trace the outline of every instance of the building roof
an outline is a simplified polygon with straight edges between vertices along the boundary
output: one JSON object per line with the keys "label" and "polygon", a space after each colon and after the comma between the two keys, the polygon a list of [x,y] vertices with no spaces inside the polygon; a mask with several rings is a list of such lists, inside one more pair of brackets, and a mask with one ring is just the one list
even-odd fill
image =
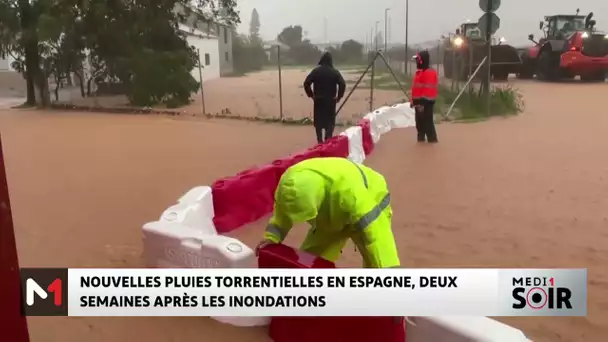
{"label": "building roof", "polygon": [[206,39],[219,39],[219,38],[216,34],[207,33],[197,29],[181,23],[179,23],[179,27],[178,25],[179,30],[187,35],[191,36],[195,36],[199,38]]}

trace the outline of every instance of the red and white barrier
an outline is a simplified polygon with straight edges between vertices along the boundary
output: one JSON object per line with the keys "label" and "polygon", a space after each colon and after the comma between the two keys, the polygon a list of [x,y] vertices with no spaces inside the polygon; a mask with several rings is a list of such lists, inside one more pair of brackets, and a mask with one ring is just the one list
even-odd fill
{"label": "red and white barrier", "polygon": [[21,283],[19,271],[19,264],[13,224],[5,166],[3,155],[2,144],[0,138],[0,281],[0,319],[1,325],[0,335],[3,341],[20,342],[30,342],[26,317],[21,314]]}
{"label": "red and white barrier", "polygon": [[[219,179],[209,187],[203,186],[195,187],[179,199],[178,203],[165,210],[159,220],[144,225],[144,253],[149,267],[212,268],[241,267],[255,267],[256,259],[252,249],[237,240],[221,235],[258,220],[272,212],[274,201],[274,193],[281,176],[287,168],[303,160],[318,157],[344,157],[361,164],[372,153],[381,136],[396,128],[415,127],[415,114],[409,103],[380,108],[364,117],[357,126],[351,127],[329,141],[262,166],[246,170],[234,176]],[[408,342],[454,341],[515,342],[528,342],[523,333],[519,330],[485,317],[463,318],[437,317],[409,318],[406,329]],[[267,325],[270,319],[266,317],[213,317],[218,321],[237,326]]]}
{"label": "red and white barrier", "polygon": [[486,317],[409,317],[406,321],[406,328],[407,342],[435,342],[439,341],[462,342],[531,342],[524,334],[521,330],[515,328]]}

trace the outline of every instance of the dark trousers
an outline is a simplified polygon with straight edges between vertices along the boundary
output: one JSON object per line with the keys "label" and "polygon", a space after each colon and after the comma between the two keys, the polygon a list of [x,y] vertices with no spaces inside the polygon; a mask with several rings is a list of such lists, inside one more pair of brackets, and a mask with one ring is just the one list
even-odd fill
{"label": "dark trousers", "polygon": [[438,141],[435,127],[433,114],[434,110],[434,104],[425,104],[424,109],[420,111],[416,109],[415,116],[416,125],[417,133],[417,138],[419,142],[427,141],[430,142],[436,142]]}
{"label": "dark trousers", "polygon": [[322,142],[332,138],[335,126],[336,108],[336,103],[334,99],[314,99],[314,112],[313,116],[315,131],[318,143],[322,143]]}

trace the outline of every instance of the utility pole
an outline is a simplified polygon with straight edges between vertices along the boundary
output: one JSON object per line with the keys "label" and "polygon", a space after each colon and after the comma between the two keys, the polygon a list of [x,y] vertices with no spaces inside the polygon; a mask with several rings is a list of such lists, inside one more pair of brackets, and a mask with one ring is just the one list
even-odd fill
{"label": "utility pole", "polygon": [[405,19],[405,70],[407,75],[409,75],[409,61],[408,40],[408,32],[409,4],[409,0],[405,0],[405,8],[406,12]]}
{"label": "utility pole", "polygon": [[379,42],[378,41],[379,39],[378,32],[379,34],[378,29],[379,21],[376,21],[375,26],[375,48],[376,52],[378,50],[378,46]]}
{"label": "utility pole", "polygon": [[327,18],[324,18],[324,43],[327,44],[329,43],[328,39],[327,24]]}
{"label": "utility pole", "polygon": [[385,9],[384,24],[384,52],[386,53],[388,45],[388,13],[390,9],[391,8],[387,8]]}
{"label": "utility pole", "polygon": [[374,47],[373,49],[374,39],[374,30],[372,27],[370,30],[370,44],[369,48],[370,52],[373,51]]}

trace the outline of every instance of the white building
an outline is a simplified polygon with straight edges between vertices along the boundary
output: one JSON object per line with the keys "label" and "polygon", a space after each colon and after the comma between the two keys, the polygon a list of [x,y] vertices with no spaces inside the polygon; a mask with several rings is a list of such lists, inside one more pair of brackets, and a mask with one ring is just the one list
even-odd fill
{"label": "white building", "polygon": [[0,57],[0,72],[11,71],[16,71],[12,68],[11,63],[15,60],[10,56],[6,56],[8,57],[4,59]]}
{"label": "white building", "polygon": [[[221,58],[219,44],[219,40],[217,36],[207,34],[198,29],[192,28],[183,24],[179,24],[179,29],[186,34],[186,39],[189,45],[193,46],[199,54],[199,58],[202,68],[203,83],[204,82],[221,77],[220,76]],[[199,70],[196,66],[191,72],[193,77],[200,83]]]}

